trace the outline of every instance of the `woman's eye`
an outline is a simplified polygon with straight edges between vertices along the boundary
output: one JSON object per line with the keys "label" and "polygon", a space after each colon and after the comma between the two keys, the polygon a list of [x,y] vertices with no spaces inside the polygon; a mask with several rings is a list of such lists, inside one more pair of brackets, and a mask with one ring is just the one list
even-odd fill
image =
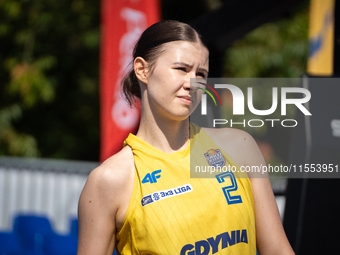
{"label": "woman's eye", "polygon": [[206,78],[204,73],[197,73],[197,76],[204,78]]}
{"label": "woman's eye", "polygon": [[186,68],[184,67],[179,67],[176,69],[182,71],[186,72]]}

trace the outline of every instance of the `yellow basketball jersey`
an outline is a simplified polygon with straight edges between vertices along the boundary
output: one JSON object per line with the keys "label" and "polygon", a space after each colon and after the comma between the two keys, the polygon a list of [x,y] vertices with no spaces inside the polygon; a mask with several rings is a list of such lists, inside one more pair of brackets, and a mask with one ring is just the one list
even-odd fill
{"label": "yellow basketball jersey", "polygon": [[242,254],[256,254],[255,220],[254,205],[251,184],[248,178],[240,178],[229,172],[219,173],[211,178],[190,178],[190,145],[195,144],[195,158],[191,157],[191,164],[204,164],[208,166],[215,163],[239,167],[225,152],[220,149],[204,131],[194,124],[190,124],[190,143],[186,149],[170,154],[158,150],[131,133],[124,143],[132,147],[136,169],[132,195],[123,224],[116,234],[116,250],[118,254],[148,254],[175,255]]}

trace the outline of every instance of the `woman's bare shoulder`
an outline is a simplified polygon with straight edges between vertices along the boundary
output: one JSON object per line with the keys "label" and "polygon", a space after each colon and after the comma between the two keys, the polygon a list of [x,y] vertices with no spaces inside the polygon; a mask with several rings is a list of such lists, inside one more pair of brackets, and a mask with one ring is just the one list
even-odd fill
{"label": "woman's bare shoulder", "polygon": [[224,139],[232,140],[236,139],[237,140],[241,138],[242,138],[245,140],[247,140],[243,138],[247,138],[251,137],[251,135],[245,131],[239,129],[231,128],[202,128],[202,130],[206,132],[211,138],[216,137]]}
{"label": "woman's bare shoulder", "polygon": [[99,204],[107,206],[109,210],[114,211],[121,205],[121,194],[124,194],[131,190],[133,184],[134,172],[134,164],[133,155],[130,147],[126,146],[121,151],[109,158],[91,172],[88,177],[80,198],[80,205],[85,204],[89,201],[95,201]]}
{"label": "woman's bare shoulder", "polygon": [[107,186],[112,187],[113,184],[117,188],[124,184],[126,179],[133,173],[134,167],[134,160],[132,151],[130,147],[126,146],[120,151],[106,160],[99,166],[92,171],[88,177],[88,181],[92,181],[97,183],[101,186]]}
{"label": "woman's bare shoulder", "polygon": [[227,150],[238,148],[246,148],[255,143],[255,141],[252,136],[248,133],[242,130],[231,128],[202,128],[207,134],[211,139],[213,139],[216,144],[224,149],[225,148],[229,149]]}
{"label": "woman's bare shoulder", "polygon": [[260,164],[264,162],[262,154],[259,149],[257,144],[253,137],[248,133],[242,130],[231,128],[202,128],[212,140],[220,147],[229,154],[234,161],[240,165],[251,165],[260,163]]}
{"label": "woman's bare shoulder", "polygon": [[124,219],[132,190],[134,177],[134,164],[132,150],[127,146],[113,156],[108,159],[90,173],[87,180],[80,197],[78,209],[79,231],[79,237],[78,254],[106,254],[109,249],[114,250],[114,238],[116,230]]}

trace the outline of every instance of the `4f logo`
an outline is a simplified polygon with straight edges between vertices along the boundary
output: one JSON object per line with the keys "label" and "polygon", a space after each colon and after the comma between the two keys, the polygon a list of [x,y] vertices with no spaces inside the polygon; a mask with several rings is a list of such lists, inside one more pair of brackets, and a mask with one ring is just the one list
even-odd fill
{"label": "4f logo", "polygon": [[142,181],[143,185],[145,183],[151,182],[149,183],[157,183],[157,179],[161,177],[162,176],[158,173],[161,173],[161,169],[159,170],[154,171],[151,173],[147,173],[145,177],[144,177]]}

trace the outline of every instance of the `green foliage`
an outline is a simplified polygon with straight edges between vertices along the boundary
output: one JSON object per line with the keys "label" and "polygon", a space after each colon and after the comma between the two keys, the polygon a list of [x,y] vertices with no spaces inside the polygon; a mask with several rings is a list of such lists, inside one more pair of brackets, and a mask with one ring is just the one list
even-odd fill
{"label": "green foliage", "polygon": [[268,23],[252,31],[242,39],[235,42],[226,52],[226,60],[224,76],[229,77],[249,78],[262,77],[274,77],[295,78],[300,77],[302,73],[306,71],[306,66],[308,54],[308,8],[304,8],[293,15],[274,22]]}
{"label": "green foliage", "polygon": [[[225,56],[224,77],[245,78],[290,78],[291,86],[299,86],[299,77],[306,72],[306,67],[308,55],[308,31],[309,9],[308,2],[294,12],[278,20],[263,25],[252,31],[241,39],[237,41],[226,51]],[[275,165],[287,160],[288,156],[289,145],[292,129],[279,127],[282,125],[276,122],[275,128],[271,127],[271,122],[264,121],[265,125],[260,128],[252,128],[247,125],[244,129],[255,137],[258,141],[262,141],[259,145],[267,161]],[[272,104],[272,87],[278,87],[279,92],[282,86],[287,86],[287,79],[282,83],[282,79],[276,79],[275,84],[269,79],[263,79],[260,84],[252,84],[253,90],[253,104],[256,109],[269,109]],[[246,111],[244,116],[232,116],[232,108],[231,95],[225,94],[224,96],[229,104],[225,104],[222,113],[222,118],[231,119],[235,122],[240,122],[251,119],[289,119],[294,118],[295,110],[294,106],[288,105],[287,110],[287,114],[284,118],[279,111],[269,116],[255,116]],[[272,153],[265,153],[264,145],[272,148]],[[247,90],[248,82],[241,88],[246,96]],[[236,128],[243,128],[239,124]],[[253,125],[259,125],[259,123],[253,123]]]}
{"label": "green foliage", "polygon": [[[57,158],[88,160],[98,160],[99,148],[99,103],[98,88],[99,66],[100,16],[100,1],[88,0],[72,0],[68,1],[52,0],[0,0],[0,154],[23,156],[37,156]],[[304,70],[307,57],[307,27],[308,15],[305,9],[295,15],[282,20],[264,25],[237,42],[226,53],[225,77],[299,77]],[[163,19],[175,19],[189,22],[206,11],[207,7],[223,1],[198,1],[162,0]]]}
{"label": "green foliage", "polygon": [[[274,22],[265,24],[252,31],[241,39],[235,42],[226,52],[226,59],[224,73],[224,77],[245,78],[299,78],[306,70],[306,66],[308,54],[308,6],[305,7],[290,15]],[[253,104],[256,109],[269,109],[272,104],[272,87],[278,87],[287,86],[288,79],[284,80],[276,79],[274,85],[272,80],[268,79],[262,79],[260,84],[252,84],[253,90]],[[271,116],[253,116],[249,111],[245,113],[245,116],[232,116],[231,108],[232,104],[226,104],[222,112],[223,118],[230,119],[239,122],[245,119],[264,119],[268,118],[283,119],[279,111]],[[262,128],[253,128],[246,126],[245,130],[250,133],[257,136],[263,136],[267,133],[270,122],[266,122]],[[286,119],[292,118],[295,113],[295,108],[290,105],[287,108],[287,114]],[[246,82],[244,87],[241,81],[239,84],[245,95],[247,95],[247,88],[250,84]],[[289,79],[292,86],[299,86],[299,79]]]}
{"label": "green foliage", "polygon": [[68,1],[51,0],[47,1],[39,0],[0,0],[0,117],[0,154],[23,156],[36,156],[78,159],[98,160],[99,135],[98,100],[99,39],[99,2],[78,0]]}
{"label": "green foliage", "polygon": [[22,113],[21,106],[14,104],[0,110],[0,154],[14,155],[35,156],[39,155],[37,148],[36,140],[32,136],[24,134],[21,134],[15,131],[12,126],[12,121],[20,118]]}
{"label": "green foliage", "polygon": [[22,104],[28,108],[32,107],[40,101],[47,102],[53,101],[54,94],[54,90],[50,81],[46,77],[42,71],[48,64],[43,62],[50,62],[45,58],[41,58],[31,65],[25,63],[21,63],[15,66],[11,71],[11,79],[9,83],[8,89],[9,95],[15,95],[19,94],[21,96]]}

